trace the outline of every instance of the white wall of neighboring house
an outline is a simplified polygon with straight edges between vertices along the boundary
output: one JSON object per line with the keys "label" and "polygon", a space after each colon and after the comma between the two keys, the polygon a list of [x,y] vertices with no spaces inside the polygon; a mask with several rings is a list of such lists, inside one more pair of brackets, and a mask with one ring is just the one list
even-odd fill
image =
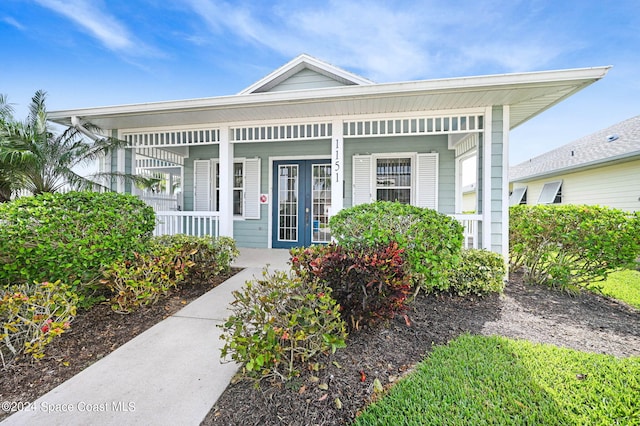
{"label": "white wall of neighboring house", "polygon": [[513,182],[513,188],[527,186],[527,204],[534,205],[538,203],[538,199],[545,183],[562,180],[562,204],[579,204],[600,205],[630,211],[640,211],[640,159],[637,160],[549,177],[527,182]]}

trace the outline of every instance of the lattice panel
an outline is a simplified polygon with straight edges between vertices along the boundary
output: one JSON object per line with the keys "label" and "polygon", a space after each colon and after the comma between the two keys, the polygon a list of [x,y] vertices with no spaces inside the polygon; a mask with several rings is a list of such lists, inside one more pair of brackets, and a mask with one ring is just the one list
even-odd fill
{"label": "lattice panel", "polygon": [[159,160],[169,163],[174,166],[177,165],[184,165],[184,159],[181,155],[161,149],[153,148],[137,148],[135,151],[137,156],[144,157],[152,159]]}
{"label": "lattice panel", "polygon": [[345,121],[343,127],[343,132],[345,137],[359,137],[434,134],[441,134],[464,133],[472,131],[479,131],[483,129],[483,115],[456,115],[454,116],[447,116],[416,118]]}
{"label": "lattice panel", "polygon": [[157,131],[151,132],[129,133],[125,133],[123,137],[131,147],[145,147],[186,146],[216,143],[220,141],[220,129],[191,129],[189,130],[179,130],[159,132]]}
{"label": "lattice panel", "polygon": [[332,123],[312,123],[310,124],[294,124],[282,125],[235,127],[230,130],[230,140],[233,142],[256,142],[294,140],[308,140],[326,138],[332,137]]}

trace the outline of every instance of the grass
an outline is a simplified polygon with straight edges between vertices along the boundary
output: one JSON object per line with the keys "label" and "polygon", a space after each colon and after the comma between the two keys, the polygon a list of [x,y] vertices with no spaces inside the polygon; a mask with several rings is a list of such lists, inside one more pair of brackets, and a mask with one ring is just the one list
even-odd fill
{"label": "grass", "polygon": [[596,286],[600,288],[603,294],[622,301],[630,305],[640,309],[640,271],[634,270],[624,270],[610,274],[607,280],[596,283]]}
{"label": "grass", "polygon": [[640,357],[618,359],[612,356],[588,353],[499,337],[488,337],[464,335],[443,346],[436,348],[428,358],[418,365],[417,370],[393,387],[388,394],[368,407],[356,420],[355,426],[376,425],[497,425],[601,425],[640,425]]}

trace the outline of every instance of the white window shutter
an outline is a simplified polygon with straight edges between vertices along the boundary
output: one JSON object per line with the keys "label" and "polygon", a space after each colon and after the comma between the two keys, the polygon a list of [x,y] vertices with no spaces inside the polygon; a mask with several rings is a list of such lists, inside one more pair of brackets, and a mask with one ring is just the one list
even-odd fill
{"label": "white window shutter", "polygon": [[211,164],[210,160],[194,160],[194,192],[193,211],[210,211],[211,205],[211,185],[212,181],[211,176]]}
{"label": "white window shutter", "polygon": [[416,180],[417,184],[416,189],[416,205],[419,207],[437,210],[438,206],[438,153],[428,153],[424,154],[417,154]]}
{"label": "white window shutter", "polygon": [[373,198],[372,193],[372,157],[369,155],[353,155],[353,177],[352,200],[352,206],[371,202]]}
{"label": "white window shutter", "polygon": [[244,191],[244,217],[247,219],[260,219],[260,212],[261,208],[260,201],[260,179],[261,167],[260,158],[256,158],[254,159],[246,159],[244,163],[244,178],[245,182]]}

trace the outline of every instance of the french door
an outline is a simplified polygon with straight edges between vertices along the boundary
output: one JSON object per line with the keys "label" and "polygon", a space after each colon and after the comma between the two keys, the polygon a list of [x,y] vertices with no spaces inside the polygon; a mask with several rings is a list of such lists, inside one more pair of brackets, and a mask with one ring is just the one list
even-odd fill
{"label": "french door", "polygon": [[274,199],[272,217],[272,248],[288,248],[321,243],[328,243],[331,239],[328,223],[331,204],[331,169],[330,160],[290,160],[274,161],[273,166],[273,195]]}

